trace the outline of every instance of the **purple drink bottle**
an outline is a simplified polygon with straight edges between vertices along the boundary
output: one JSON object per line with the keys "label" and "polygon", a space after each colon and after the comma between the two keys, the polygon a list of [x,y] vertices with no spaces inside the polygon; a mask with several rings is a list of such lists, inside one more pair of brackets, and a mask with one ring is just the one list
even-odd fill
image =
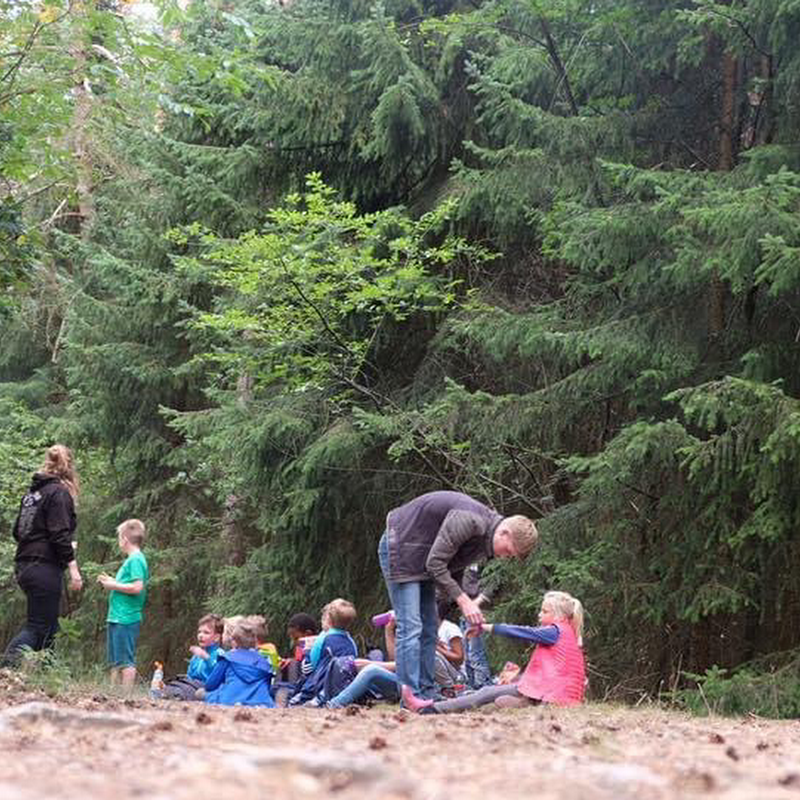
{"label": "purple drink bottle", "polygon": [[372,616],[372,622],[374,626],[379,627],[384,627],[395,617],[393,609],[385,612]]}

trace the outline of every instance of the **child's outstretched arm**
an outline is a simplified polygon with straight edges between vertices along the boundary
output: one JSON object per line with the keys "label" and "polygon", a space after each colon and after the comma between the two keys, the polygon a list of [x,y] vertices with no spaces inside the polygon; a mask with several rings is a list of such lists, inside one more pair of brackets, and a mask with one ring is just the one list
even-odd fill
{"label": "child's outstretched arm", "polygon": [[560,633],[557,625],[548,625],[535,627],[500,624],[482,625],[484,631],[488,633],[492,633],[548,646],[554,645],[558,640]]}
{"label": "child's outstretched arm", "polygon": [[356,668],[359,671],[369,666],[378,666],[388,671],[395,672],[396,670],[396,661],[376,661],[368,659],[357,658],[353,660]]}
{"label": "child's outstretched arm", "polygon": [[389,661],[394,661],[396,656],[396,618],[393,616],[387,623],[384,630],[386,650],[387,656]]}

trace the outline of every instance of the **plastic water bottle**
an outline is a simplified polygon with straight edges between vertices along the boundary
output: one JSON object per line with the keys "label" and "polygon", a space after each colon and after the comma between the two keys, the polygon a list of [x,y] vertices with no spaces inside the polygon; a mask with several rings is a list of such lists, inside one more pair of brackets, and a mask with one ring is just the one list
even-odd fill
{"label": "plastic water bottle", "polygon": [[160,661],[155,661],[153,674],[151,679],[150,692],[151,697],[160,699],[162,690],[164,689],[164,672],[163,665]]}
{"label": "plastic water bottle", "polygon": [[387,625],[390,621],[394,619],[395,615],[393,609],[385,612],[372,616],[372,622],[374,626],[379,627],[383,627]]}

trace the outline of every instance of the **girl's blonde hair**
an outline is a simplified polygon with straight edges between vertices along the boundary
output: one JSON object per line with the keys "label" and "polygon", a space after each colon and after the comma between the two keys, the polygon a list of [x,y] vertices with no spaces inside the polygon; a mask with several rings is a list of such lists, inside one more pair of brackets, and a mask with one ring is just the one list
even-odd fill
{"label": "girl's blonde hair", "polygon": [[583,642],[582,636],[584,621],[584,611],[581,602],[568,593],[560,591],[549,591],[544,595],[543,602],[549,603],[556,617],[565,619],[570,623],[575,633],[579,646],[582,646]]}
{"label": "girl's blonde hair", "polygon": [[50,476],[59,478],[69,492],[73,499],[76,499],[80,491],[80,484],[78,475],[74,465],[73,455],[69,448],[60,444],[55,444],[46,451],[44,462],[39,472]]}

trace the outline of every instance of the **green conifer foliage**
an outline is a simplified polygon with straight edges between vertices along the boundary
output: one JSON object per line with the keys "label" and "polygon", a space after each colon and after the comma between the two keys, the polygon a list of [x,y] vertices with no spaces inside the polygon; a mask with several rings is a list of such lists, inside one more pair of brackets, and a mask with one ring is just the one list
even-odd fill
{"label": "green conifer foliage", "polygon": [[[299,0],[290,4],[191,5],[162,15],[169,37],[116,39],[115,28],[100,27],[127,78],[96,80],[119,113],[93,114],[92,226],[56,212],[64,196],[44,191],[30,206],[3,199],[3,284],[13,288],[1,322],[0,403],[11,403],[9,442],[26,443],[31,413],[52,418],[53,433],[76,445],[89,475],[84,519],[88,570],[114,565],[112,525],[131,513],[148,519],[156,584],[149,603],[159,627],[145,633],[145,650],[177,662],[199,611],[266,612],[279,628],[289,613],[349,595],[364,613],[385,605],[374,549],[388,509],[425,490],[460,488],[504,511],[540,517],[543,546],[524,568],[494,564],[489,572],[502,586],[495,619],[532,623],[542,590],[561,587],[581,597],[587,607],[593,691],[625,697],[680,685],[685,670],[698,674],[798,647],[797,446],[800,156],[796,141],[800,10],[793,2],[728,3],[633,0],[442,3]],[[90,594],[76,612],[89,653],[100,636],[101,599]],[[35,163],[21,138],[0,141],[0,167]],[[14,131],[39,130],[24,95],[12,103]]]}
{"label": "green conifer foliage", "polygon": [[[394,211],[360,216],[352,204],[338,200],[333,190],[312,173],[305,194],[289,196],[285,206],[272,210],[262,231],[248,233],[233,241],[220,240],[195,228],[173,232],[172,241],[194,253],[176,258],[179,271],[195,280],[199,275],[222,288],[214,311],[197,315],[191,327],[211,347],[196,359],[217,376],[209,395],[219,408],[170,415],[171,424],[187,440],[183,452],[190,479],[210,483],[221,502],[230,497],[245,523],[232,535],[240,537],[247,557],[221,574],[216,601],[228,610],[248,597],[282,615],[300,601],[296,586],[300,574],[314,607],[343,584],[377,599],[377,585],[364,573],[353,574],[347,564],[376,568],[373,536],[355,532],[374,524],[375,509],[359,508],[368,488],[379,508],[390,489],[393,473],[380,449],[382,437],[352,419],[353,406],[392,410],[396,403],[383,386],[380,363],[387,358],[382,330],[387,325],[406,324],[411,331],[425,318],[441,315],[456,302],[457,284],[447,275],[466,260],[481,261],[483,250],[447,233],[447,205],[415,222]],[[253,580],[257,571],[264,571],[270,579]]]}

